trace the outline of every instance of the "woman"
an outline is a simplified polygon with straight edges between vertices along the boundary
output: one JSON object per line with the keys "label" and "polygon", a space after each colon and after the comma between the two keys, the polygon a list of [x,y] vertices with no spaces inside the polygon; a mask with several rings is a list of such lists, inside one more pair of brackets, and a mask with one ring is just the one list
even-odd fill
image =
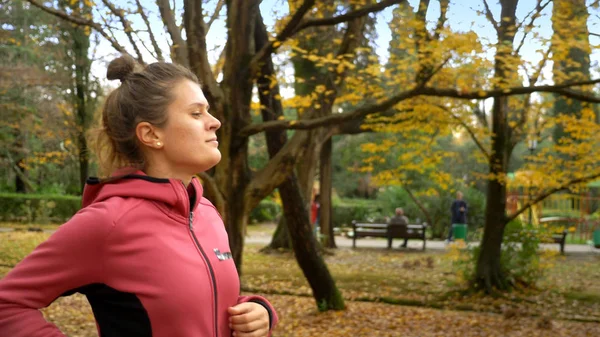
{"label": "woman", "polygon": [[221,123],[208,113],[208,104],[194,75],[182,66],[165,63],[155,63],[139,70],[131,57],[123,56],[109,63],[107,79],[120,79],[122,84],[107,97],[102,114],[102,127],[98,134],[99,159],[102,166],[113,173],[109,179],[89,179],[83,194],[83,208],[0,281],[0,336],[64,336],[55,326],[45,321],[38,309],[49,306],[57,297],[79,292],[87,296],[93,310],[100,337],[158,336],[162,337],[223,336],[250,337],[267,336],[277,320],[276,312],[266,299],[258,296],[239,296],[239,281],[222,220],[213,205],[202,196],[202,187],[194,175],[215,166],[221,159],[216,134]]}

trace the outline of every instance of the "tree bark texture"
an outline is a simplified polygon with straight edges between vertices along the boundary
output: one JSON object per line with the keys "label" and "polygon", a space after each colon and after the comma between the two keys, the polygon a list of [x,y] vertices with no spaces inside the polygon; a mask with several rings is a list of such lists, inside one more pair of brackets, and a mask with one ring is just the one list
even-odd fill
{"label": "tree bark texture", "polygon": [[334,236],[332,206],[332,141],[331,137],[326,140],[321,149],[320,162],[320,198],[321,202],[320,211],[320,221],[319,219],[320,230],[323,238],[322,245],[327,248],[337,248],[335,242]]}
{"label": "tree bark texture", "polygon": [[[506,209],[506,186],[502,178],[506,173],[508,168],[510,141],[508,122],[508,97],[495,97],[492,112],[492,132],[491,145],[492,151],[489,161],[489,169],[490,177],[488,184],[486,203],[484,232],[481,244],[481,249],[476,266],[475,278],[473,281],[476,287],[481,288],[490,293],[496,289],[501,290],[507,289],[508,285],[500,263],[501,247],[505,227],[507,222]],[[495,58],[495,76],[498,86],[507,86],[510,79],[515,71],[514,66],[509,60],[512,53],[515,28],[517,0],[501,0],[502,10],[500,24],[497,30],[498,34],[498,43]]]}

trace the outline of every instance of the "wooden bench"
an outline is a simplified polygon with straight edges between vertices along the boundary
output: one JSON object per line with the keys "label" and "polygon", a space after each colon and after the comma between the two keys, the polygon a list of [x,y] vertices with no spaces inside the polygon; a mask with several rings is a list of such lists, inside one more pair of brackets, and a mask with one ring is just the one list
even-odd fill
{"label": "wooden bench", "polygon": [[361,223],[356,221],[352,221],[353,237],[353,248],[356,248],[356,239],[362,237],[380,237],[387,238],[388,242],[387,248],[391,250],[393,239],[418,239],[423,241],[423,251],[426,247],[426,237],[425,237],[427,225],[426,223],[422,224],[409,224],[408,226],[400,225],[390,225],[386,223]]}
{"label": "wooden bench", "polygon": [[[564,248],[566,241],[566,237],[568,233],[568,226],[577,220],[565,217],[547,217],[545,218],[541,218],[539,222],[541,226],[542,225],[546,225],[549,229],[551,233],[551,238],[554,243],[558,243],[560,246],[560,253],[564,255]],[[563,228],[558,231],[553,230],[552,228],[557,226],[562,226]]]}

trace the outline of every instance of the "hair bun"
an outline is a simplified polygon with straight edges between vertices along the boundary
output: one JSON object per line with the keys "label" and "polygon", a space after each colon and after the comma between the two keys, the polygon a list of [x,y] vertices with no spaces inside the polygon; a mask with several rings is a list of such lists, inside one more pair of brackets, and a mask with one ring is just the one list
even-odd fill
{"label": "hair bun", "polygon": [[129,55],[124,55],[115,59],[109,63],[107,70],[107,80],[114,80],[118,79],[122,82],[125,81],[130,74],[133,73],[136,66],[136,61]]}

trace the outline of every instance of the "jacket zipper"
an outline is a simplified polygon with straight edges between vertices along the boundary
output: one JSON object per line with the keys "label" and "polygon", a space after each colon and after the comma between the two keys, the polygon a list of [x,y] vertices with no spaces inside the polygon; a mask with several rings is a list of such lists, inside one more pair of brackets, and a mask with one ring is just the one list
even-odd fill
{"label": "jacket zipper", "polygon": [[215,311],[214,316],[214,320],[215,336],[218,337],[218,304],[216,286],[216,281],[214,271],[209,259],[199,242],[193,230],[193,211],[190,211],[189,216],[189,229],[195,244],[198,249],[199,249],[207,264],[213,285],[213,292]]}

